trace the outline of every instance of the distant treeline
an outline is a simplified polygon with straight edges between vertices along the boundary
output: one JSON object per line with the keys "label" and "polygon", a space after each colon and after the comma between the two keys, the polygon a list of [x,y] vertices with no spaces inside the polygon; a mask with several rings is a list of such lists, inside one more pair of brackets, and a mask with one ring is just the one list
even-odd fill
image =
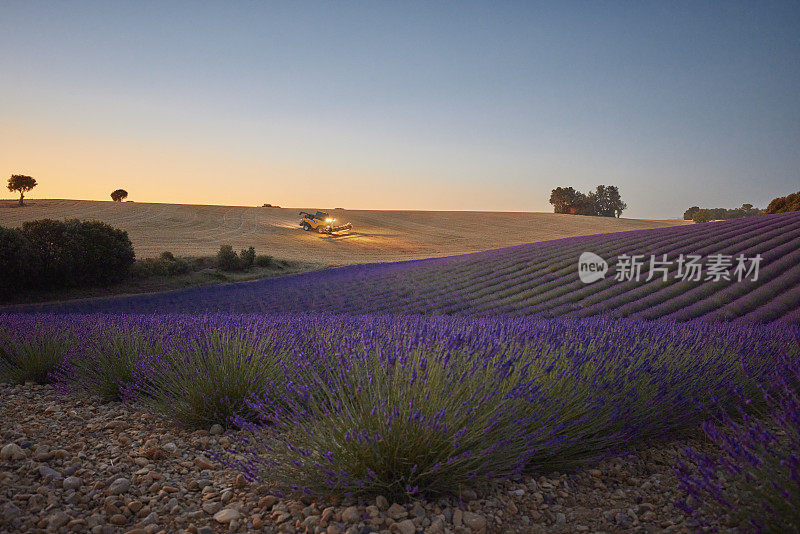
{"label": "distant treeline", "polygon": [[684,220],[692,220],[696,222],[707,222],[713,220],[725,220],[738,218],[748,216],[758,215],[762,213],[761,209],[754,208],[752,204],[744,204],[739,208],[730,209],[726,208],[701,208],[697,206],[693,206],[684,212]]}
{"label": "distant treeline", "polygon": [[118,282],[126,276],[135,258],[132,244],[126,232],[99,221],[91,221],[42,219],[26,222],[19,228],[0,227],[0,295],[7,295],[19,290],[28,289],[94,286]]}
{"label": "distant treeline", "polygon": [[725,220],[762,214],[770,214],[800,211],[800,191],[783,197],[779,197],[772,200],[766,209],[762,210],[756,208],[751,204],[744,204],[739,208],[730,209],[726,208],[701,208],[697,206],[693,206],[684,212],[684,220],[692,220],[696,222],[706,222],[714,220]]}

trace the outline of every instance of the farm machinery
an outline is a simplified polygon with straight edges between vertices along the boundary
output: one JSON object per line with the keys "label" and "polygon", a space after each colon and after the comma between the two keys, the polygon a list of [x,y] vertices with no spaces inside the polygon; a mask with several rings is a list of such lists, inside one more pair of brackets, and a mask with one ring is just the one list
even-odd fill
{"label": "farm machinery", "polygon": [[321,234],[333,234],[333,233],[352,229],[352,223],[335,226],[336,219],[330,217],[328,212],[318,211],[314,214],[307,212],[300,212],[301,218],[300,225],[304,231],[315,231]]}

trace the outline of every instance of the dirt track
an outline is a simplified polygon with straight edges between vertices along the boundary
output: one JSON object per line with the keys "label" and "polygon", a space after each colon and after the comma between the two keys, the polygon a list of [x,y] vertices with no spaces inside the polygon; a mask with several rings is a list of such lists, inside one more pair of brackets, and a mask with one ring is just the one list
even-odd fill
{"label": "dirt track", "polygon": [[545,213],[328,210],[339,222],[353,222],[353,231],[330,237],[300,230],[298,213],[301,209],[312,210],[317,208],[270,208],[142,203],[114,203],[109,201],[43,200],[32,199],[21,209],[8,201],[0,202],[0,226],[18,226],[24,221],[43,218],[98,219],[128,231],[138,257],[150,257],[167,250],[179,255],[212,255],[223,244],[233,245],[235,249],[254,246],[259,254],[269,254],[280,258],[338,264],[390,261],[459,254],[563,237],[678,225],[684,222],[602,218]]}

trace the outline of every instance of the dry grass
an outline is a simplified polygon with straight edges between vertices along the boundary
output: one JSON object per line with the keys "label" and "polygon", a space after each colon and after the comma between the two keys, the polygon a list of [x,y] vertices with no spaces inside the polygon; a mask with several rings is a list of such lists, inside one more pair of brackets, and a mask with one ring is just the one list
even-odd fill
{"label": "dry grass", "polygon": [[0,202],[0,226],[18,226],[24,221],[43,218],[98,219],[128,231],[138,258],[155,256],[165,250],[184,256],[213,255],[221,244],[232,244],[235,250],[253,245],[258,252],[283,259],[338,264],[390,261],[460,254],[538,241],[574,236],[677,225],[684,222],[604,218],[543,213],[329,210],[339,222],[353,222],[353,231],[337,237],[303,232],[298,225],[300,208],[283,209],[277,208],[141,203],[115,203],[108,201],[48,200],[31,199],[26,207],[20,209],[11,201]]}

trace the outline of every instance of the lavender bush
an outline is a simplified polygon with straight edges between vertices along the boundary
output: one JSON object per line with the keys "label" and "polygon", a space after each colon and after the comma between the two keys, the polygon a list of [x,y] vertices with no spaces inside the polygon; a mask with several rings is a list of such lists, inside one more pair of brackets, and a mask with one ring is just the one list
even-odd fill
{"label": "lavender bush", "polygon": [[288,398],[276,396],[250,404],[275,426],[264,427],[250,426],[248,461],[242,464],[249,478],[259,476],[288,490],[315,494],[337,492],[356,494],[381,494],[395,499],[408,494],[455,492],[461,488],[483,482],[489,477],[506,477],[524,469],[532,453],[528,443],[532,435],[528,429],[536,421],[528,399],[533,395],[518,388],[520,374],[498,358],[480,361],[464,354],[444,355],[419,351],[390,360],[375,354],[338,357],[335,371],[325,374],[312,370],[302,373],[302,388],[314,387],[309,395],[290,394]]}
{"label": "lavender bush", "polygon": [[134,378],[136,395],[141,402],[155,411],[168,416],[187,426],[209,426],[214,423],[229,426],[234,415],[244,416],[246,411],[245,401],[252,395],[258,395],[282,376],[275,355],[269,350],[266,339],[256,337],[248,332],[238,333],[227,330],[213,329],[208,331],[189,329],[177,336],[165,341],[162,352],[142,360],[138,363]]}
{"label": "lavender bush", "polygon": [[62,329],[52,324],[32,324],[22,329],[13,320],[11,324],[7,324],[0,327],[0,380],[16,384],[20,384],[30,381],[42,384],[54,381],[54,374],[75,345],[75,338]]}
{"label": "lavender bush", "polygon": [[98,396],[104,401],[119,401],[124,399],[134,385],[137,374],[137,368],[162,351],[160,339],[151,332],[142,332],[134,325],[124,327],[102,323],[85,337],[80,351],[64,362],[56,376],[62,389],[83,389]]}
{"label": "lavender bush", "polygon": [[[704,423],[703,431],[719,450],[712,455],[705,454],[690,448],[685,451],[686,459],[678,464],[677,473],[682,487],[690,496],[690,500],[678,503],[683,510],[701,520],[709,515],[728,515],[731,523],[745,530],[780,533],[800,531],[800,393],[800,367],[795,355],[784,359],[768,386],[763,389],[762,395],[767,407],[766,412],[751,414],[739,408],[735,417],[726,410],[721,411],[718,420]],[[750,403],[750,399],[743,398],[743,405]]]}

